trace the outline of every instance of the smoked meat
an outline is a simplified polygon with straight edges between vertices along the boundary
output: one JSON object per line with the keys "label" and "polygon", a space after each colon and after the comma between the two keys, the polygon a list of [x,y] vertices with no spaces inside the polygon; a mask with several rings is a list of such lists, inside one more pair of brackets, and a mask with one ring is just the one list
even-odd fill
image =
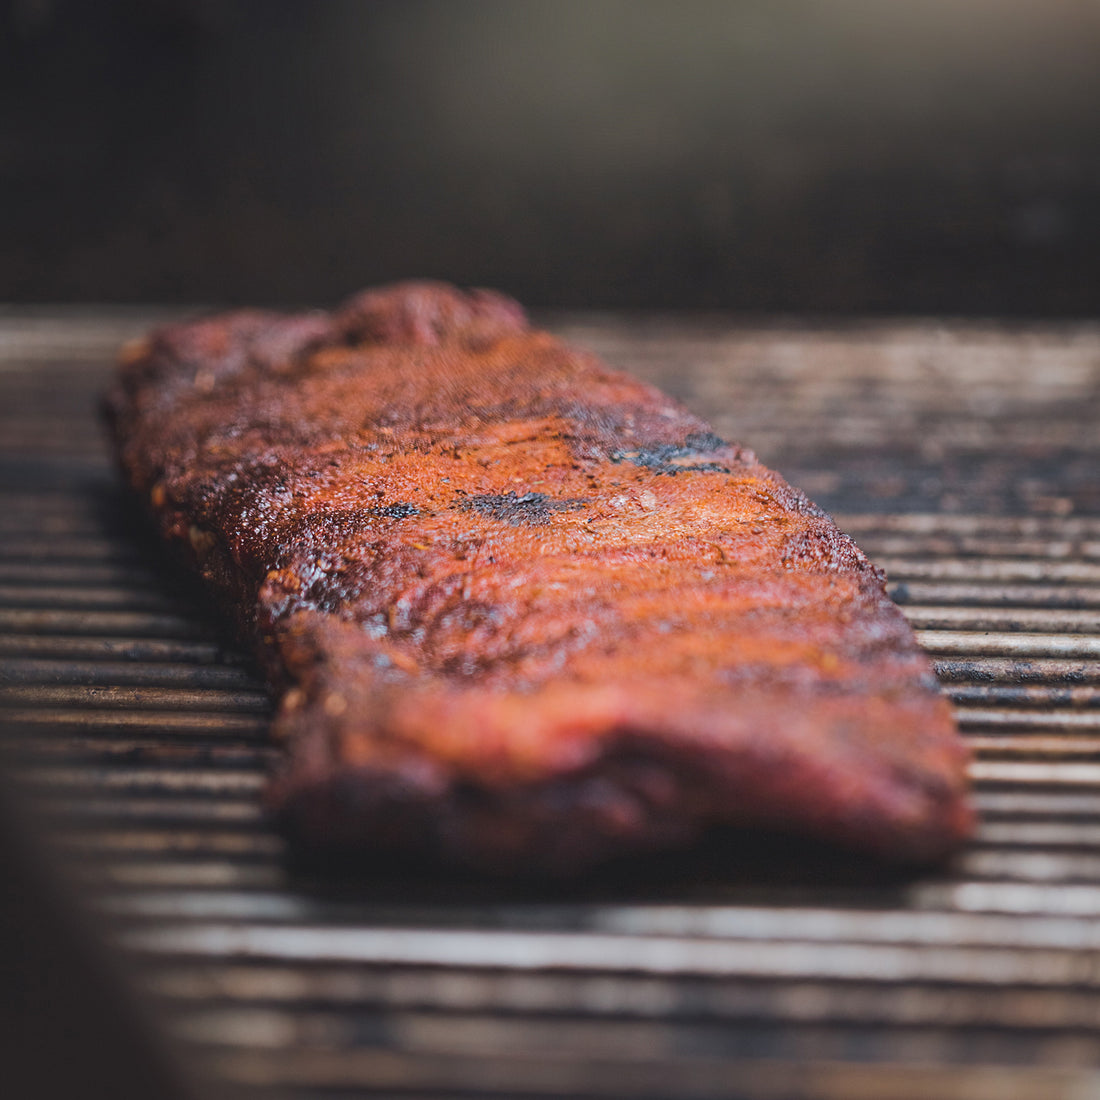
{"label": "smoked meat", "polygon": [[456,864],[509,872],[570,874],[623,854],[685,846],[716,825],[799,833],[902,860],[940,859],[968,835],[967,754],[912,631],[885,593],[883,575],[819,508],[755,458],[659,391],[528,325],[519,305],[493,292],[413,282],[362,293],[332,313],[279,314],[248,310],[161,328],[124,351],[120,376],[106,403],[121,468],[165,537],[198,572],[241,636],[254,644],[279,704],[272,732],[286,747],[267,799],[301,843],[342,852],[420,852]]}

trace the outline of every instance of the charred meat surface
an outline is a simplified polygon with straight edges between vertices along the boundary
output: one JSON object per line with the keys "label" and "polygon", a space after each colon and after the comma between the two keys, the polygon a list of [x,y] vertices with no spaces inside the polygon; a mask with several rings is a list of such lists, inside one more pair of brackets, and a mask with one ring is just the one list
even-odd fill
{"label": "charred meat surface", "polygon": [[229,609],[241,634],[256,643],[280,702],[274,732],[287,749],[267,796],[293,831],[310,843],[341,849],[424,851],[470,866],[568,873],[623,853],[685,844],[718,823],[797,830],[905,860],[940,858],[970,830],[963,745],[912,633],[884,591],[882,575],[824,513],[753,456],[658,391],[527,325],[520,306],[498,294],[417,282],[364,293],[333,312],[287,316],[243,311],[161,329],[127,350],[107,409],[122,468],[161,528]]}

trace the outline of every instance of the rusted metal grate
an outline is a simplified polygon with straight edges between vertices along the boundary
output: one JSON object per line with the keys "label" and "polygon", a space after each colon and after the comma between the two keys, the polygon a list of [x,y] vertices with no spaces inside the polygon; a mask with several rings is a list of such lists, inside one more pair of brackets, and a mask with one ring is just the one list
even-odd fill
{"label": "rusted metal grate", "polygon": [[93,410],[117,345],[154,319],[144,312],[0,313],[0,698],[6,759],[47,822],[59,864],[77,876],[164,1013],[169,1035],[209,1080],[298,1096],[523,1097],[1077,1097],[1100,1094],[1100,541],[1100,330],[914,326],[849,329],[735,328],[722,321],[560,317],[556,329],[671,390],[814,495],[889,573],[893,591],[930,651],[971,745],[981,832],[952,867],[906,878],[798,852],[725,870],[720,851],[693,870],[539,890],[402,871],[331,877],[296,866],[261,811],[258,794],[273,751],[266,741],[267,698],[251,672],[157,559],[117,492]]}

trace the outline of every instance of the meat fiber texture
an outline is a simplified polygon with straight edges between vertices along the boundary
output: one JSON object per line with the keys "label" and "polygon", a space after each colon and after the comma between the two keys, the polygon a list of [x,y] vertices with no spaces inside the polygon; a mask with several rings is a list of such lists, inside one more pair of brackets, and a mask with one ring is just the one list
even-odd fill
{"label": "meat fiber texture", "polygon": [[684,846],[719,824],[802,833],[905,861],[941,858],[969,834],[965,751],[913,633],[885,593],[883,575],[819,508],[755,458],[659,391],[528,325],[519,305],[493,292],[414,282],[362,293],[336,311],[286,315],[249,310],[161,328],[128,349],[106,408],[123,470],[169,542],[178,546],[259,653],[279,702],[272,730],[285,749],[267,800],[304,844],[353,852],[409,851],[496,871],[571,874],[621,854]]}

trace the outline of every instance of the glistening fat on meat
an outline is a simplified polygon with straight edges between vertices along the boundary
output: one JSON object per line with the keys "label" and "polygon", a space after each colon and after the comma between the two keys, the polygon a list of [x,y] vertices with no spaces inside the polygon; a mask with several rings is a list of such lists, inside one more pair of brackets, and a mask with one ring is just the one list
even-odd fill
{"label": "glistening fat on meat", "polygon": [[280,703],[273,733],[287,746],[268,798],[300,838],[334,849],[430,851],[454,862],[495,868],[573,872],[619,854],[688,844],[715,824],[764,826],[804,832],[900,859],[933,859],[948,853],[972,828],[965,779],[966,752],[911,631],[885,593],[882,575],[824,513],[753,456],[655,389],[528,325],[518,304],[494,293],[417,282],[365,292],[330,314],[240,312],[160,329],[127,351],[107,407],[121,466],[160,526],[231,612],[242,636],[255,640]]}

